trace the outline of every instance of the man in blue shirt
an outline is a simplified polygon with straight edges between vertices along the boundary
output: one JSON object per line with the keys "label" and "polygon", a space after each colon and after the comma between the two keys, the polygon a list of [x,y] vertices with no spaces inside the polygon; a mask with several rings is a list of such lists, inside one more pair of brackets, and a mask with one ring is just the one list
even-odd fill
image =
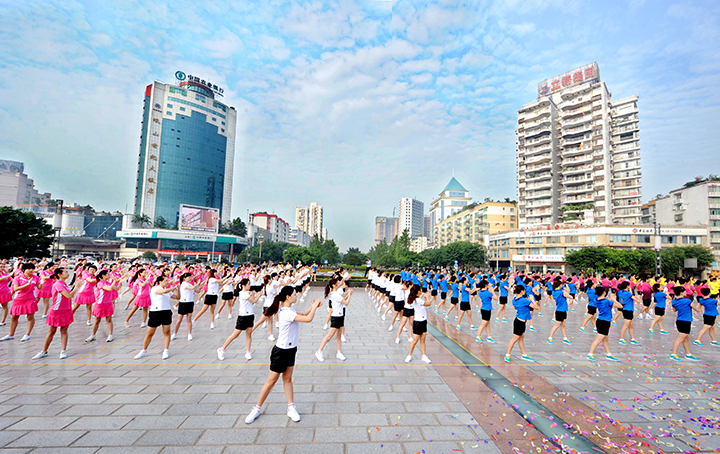
{"label": "man in blue shirt", "polygon": [[662,321],[666,311],[666,302],[668,295],[660,289],[662,286],[659,282],[652,285],[653,297],[653,302],[650,309],[654,309],[655,316],[648,331],[650,334],[654,334],[653,327],[657,324],[660,328],[660,334],[669,335],[670,333],[664,329]]}
{"label": "man in blue shirt", "polygon": [[686,291],[684,287],[680,286],[676,286],[672,290],[676,297],[672,302],[672,307],[677,312],[676,327],[678,331],[678,336],[673,345],[673,349],[670,358],[679,362],[681,360],[677,354],[679,347],[682,344],[686,353],[685,358],[700,362],[700,358],[691,354],[689,346],[689,338],[693,317],[692,310],[700,310],[700,306],[686,297]]}
{"label": "man in blue shirt", "polygon": [[701,340],[705,333],[709,333],[712,345],[716,346],[720,345],[716,340],[714,327],[718,311],[717,307],[718,303],[717,299],[710,298],[711,292],[710,288],[705,287],[700,290],[702,296],[698,301],[703,307],[703,327],[700,331],[697,338],[694,342],[694,344],[703,347]]}

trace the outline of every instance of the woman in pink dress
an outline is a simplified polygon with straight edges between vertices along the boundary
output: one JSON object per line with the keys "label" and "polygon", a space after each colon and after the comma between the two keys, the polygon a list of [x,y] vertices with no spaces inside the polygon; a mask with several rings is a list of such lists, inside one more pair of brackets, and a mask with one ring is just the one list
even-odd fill
{"label": "woman in pink dress", "polygon": [[[109,266],[109,276],[115,284],[119,283],[123,275],[119,266],[115,262]],[[118,288],[111,291],[110,295],[112,303],[114,309],[116,301],[119,297],[119,293],[120,285],[116,287]]]}
{"label": "woman in pink dress", "polygon": [[8,304],[12,299],[12,293],[10,290],[10,285],[12,282],[12,275],[8,271],[7,261],[3,260],[0,264],[0,305],[2,308],[2,317],[0,321],[0,326],[5,326],[8,313]]}
{"label": "woman in pink dress", "polygon": [[[43,286],[43,288],[38,291],[37,296],[38,300],[43,303],[43,318],[46,318],[50,307],[50,302],[52,295],[52,287],[49,282],[48,285]],[[43,271],[40,271],[39,276],[47,281],[49,280],[57,266],[54,262],[48,262],[44,267]]]}
{"label": "woman in pink dress", "polygon": [[112,301],[113,292],[119,288],[120,284],[115,282],[110,276],[109,270],[102,270],[97,275],[97,281],[98,297],[93,309],[93,314],[95,321],[92,329],[92,333],[89,337],[85,339],[85,343],[94,341],[102,318],[105,318],[109,334],[106,342],[111,342],[114,340],[113,333],[113,324],[112,319],[114,312],[113,299]]}
{"label": "woman in pink dress", "polygon": [[146,327],[149,307],[151,303],[150,296],[150,289],[152,284],[153,278],[149,271],[142,269],[138,272],[135,284],[138,289],[138,296],[134,302],[134,306],[128,315],[125,322],[125,327],[130,327],[129,322],[133,315],[139,308],[143,308],[143,321],[140,327],[142,328]]}
{"label": "woman in pink dress", "polygon": [[12,340],[18,325],[20,315],[26,315],[28,323],[26,334],[22,337],[21,342],[28,341],[35,323],[35,314],[38,310],[38,306],[37,299],[35,295],[35,289],[42,289],[44,280],[35,275],[35,265],[32,263],[23,263],[20,268],[21,273],[13,279],[13,288],[12,293],[18,292],[11,306],[10,312],[11,318],[10,333],[2,338],[0,338],[0,341]]}
{"label": "woman in pink dress", "polygon": [[49,347],[57,331],[60,327],[61,337],[61,352],[58,358],[63,359],[67,358],[68,328],[74,321],[71,301],[79,289],[81,285],[76,285],[71,292],[66,282],[69,276],[69,272],[64,268],[60,267],[55,269],[50,281],[45,285],[51,285],[52,291],[52,304],[50,310],[46,319],[46,323],[49,327],[42,351],[33,357],[33,359],[40,359],[47,356]]}
{"label": "woman in pink dress", "polygon": [[92,316],[92,305],[96,302],[95,292],[95,288],[97,281],[96,276],[97,268],[93,265],[88,265],[84,271],[83,269],[81,276],[76,279],[75,286],[82,286],[75,300],[73,307],[73,312],[74,314],[81,305],[86,306],[87,320],[86,324],[90,327]]}

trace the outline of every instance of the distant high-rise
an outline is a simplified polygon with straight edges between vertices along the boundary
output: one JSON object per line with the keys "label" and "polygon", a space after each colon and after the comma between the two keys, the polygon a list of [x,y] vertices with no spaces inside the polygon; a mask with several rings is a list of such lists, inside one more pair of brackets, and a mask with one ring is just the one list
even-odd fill
{"label": "distant high-rise", "polygon": [[398,235],[398,218],[392,217],[375,217],[375,244],[378,244],[384,240],[389,244]]}
{"label": "distant high-rise", "polygon": [[197,77],[178,71],[175,76],[180,83],[176,86],[155,81],[145,88],[144,106],[135,199],[135,214],[148,216],[154,224],[160,216],[170,225],[178,223],[181,204],[220,209],[222,223],[230,219],[232,195],[236,121],[237,115],[236,109],[214,99],[223,91],[216,86]]}
{"label": "distant high-rise", "polygon": [[405,230],[408,230],[411,239],[424,235],[424,203],[413,198],[401,198],[399,204],[398,229],[398,235],[402,235]]}
{"label": "distant high-rise", "polygon": [[611,102],[606,84],[600,81],[598,63],[592,63],[538,84],[538,99],[518,110],[517,149],[517,184],[520,227],[533,226],[547,226],[561,223],[576,224],[636,224],[640,222],[641,210],[641,183],[637,95]]}
{"label": "distant high-rise", "polygon": [[24,172],[24,164],[20,162],[4,160],[0,160],[0,206],[35,205],[45,205],[51,197],[51,193],[39,193],[35,188],[33,180],[28,177]]}
{"label": "distant high-rise", "polygon": [[313,202],[308,206],[296,206],[295,222],[295,226],[299,229],[308,233],[312,237],[317,236],[322,239],[326,239],[327,233],[323,226],[323,207],[314,202]]}

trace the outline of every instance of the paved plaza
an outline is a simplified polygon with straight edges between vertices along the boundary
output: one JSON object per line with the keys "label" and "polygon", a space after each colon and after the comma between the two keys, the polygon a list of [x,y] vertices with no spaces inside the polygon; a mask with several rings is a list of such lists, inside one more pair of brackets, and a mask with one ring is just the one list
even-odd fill
{"label": "paved plaza", "polygon": [[[235,326],[225,312],[209,330],[209,311],[194,327],[195,341],[187,341],[184,327],[170,349],[170,359],[161,360],[162,338],[158,332],[145,359],[133,360],[145,335],[137,313],[130,328],[123,327],[125,299],[118,301],[114,343],[105,343],[107,332],[103,321],[95,343],[82,342],[90,333],[79,310],[70,329],[69,358],[59,360],[60,341],[58,332],[47,358],[34,362],[30,358],[40,350],[47,328],[40,320],[30,342],[19,343],[26,324],[22,319],[15,341],[0,343],[0,445],[3,453],[288,453],[507,453],[554,452],[558,445],[581,452],[720,452],[720,347],[691,347],[703,361],[675,363],[668,358],[675,335],[673,314],[665,318],[672,336],[648,335],[649,320],[636,320],[636,335],[642,346],[618,346],[619,325],[611,329],[611,346],[620,363],[604,362],[604,351],[598,351],[596,364],[584,358],[594,334],[577,332],[583,312],[570,313],[568,333],[574,345],[564,345],[558,332],[553,346],[546,343],[553,313],[547,304],[535,323],[539,331],[526,333],[528,352],[538,363],[521,362],[517,347],[510,365],[502,361],[512,325],[492,320],[492,330],[498,344],[477,343],[466,319],[460,331],[432,313],[428,349],[431,365],[421,362],[419,350],[410,364],[406,364],[407,338],[397,346],[364,290],[356,289],[347,312],[345,362],[335,359],[334,339],[325,349],[325,363],[318,362],[313,355],[325,333],[322,328],[327,312],[323,306],[312,324],[302,324],[294,381],[296,406],[303,420],[294,424],[285,414],[287,406],[280,383],[273,389],[260,417],[251,426],[243,423],[267,377],[270,342],[264,329],[255,334],[251,362],[244,359],[244,335],[228,348],[225,361],[218,361],[216,351]],[[321,288],[313,287],[298,308],[304,310],[311,299],[321,297]],[[700,329],[700,322],[693,323],[693,335]],[[0,327],[3,336],[9,329]]]}

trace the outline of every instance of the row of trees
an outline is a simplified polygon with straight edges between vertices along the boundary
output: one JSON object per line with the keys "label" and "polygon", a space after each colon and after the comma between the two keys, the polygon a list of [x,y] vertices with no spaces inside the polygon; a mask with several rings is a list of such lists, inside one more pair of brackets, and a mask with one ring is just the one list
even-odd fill
{"label": "row of trees", "polygon": [[[606,273],[613,272],[622,272],[634,274],[642,274],[655,275],[655,251],[649,248],[636,250],[614,249],[603,246],[597,247],[585,247],[579,250],[568,252],[565,259],[567,264],[580,271],[593,273],[600,272]],[[684,246],[662,249],[661,256],[662,275],[673,279],[681,276],[685,259],[692,258],[697,259],[698,271],[709,266],[714,262],[714,256],[708,249],[701,246]]]}
{"label": "row of trees", "polygon": [[349,265],[348,257],[355,261],[360,258],[370,258],[374,264],[382,268],[403,267],[425,267],[430,266],[434,267],[453,266],[457,260],[458,266],[469,267],[483,267],[486,262],[486,253],[483,245],[467,242],[455,242],[439,248],[426,250],[419,253],[410,251],[410,235],[406,229],[401,235],[397,237],[389,244],[384,240],[369,250],[368,254],[358,254],[354,251],[349,250],[344,262]]}
{"label": "row of trees", "polygon": [[0,208],[0,258],[7,258],[21,256],[39,257],[48,256],[55,234],[53,227],[42,218],[36,217],[34,213],[6,206]]}
{"label": "row of trees", "polygon": [[[329,264],[335,265],[340,262],[340,256],[338,248],[334,240],[323,240],[316,236],[308,247],[304,247],[283,242],[264,241],[261,246],[259,243],[250,248],[250,261],[253,263],[259,263],[267,261],[296,263],[301,260],[304,263],[313,263],[324,264],[326,259]],[[241,256],[238,259],[242,260],[245,258]]]}

